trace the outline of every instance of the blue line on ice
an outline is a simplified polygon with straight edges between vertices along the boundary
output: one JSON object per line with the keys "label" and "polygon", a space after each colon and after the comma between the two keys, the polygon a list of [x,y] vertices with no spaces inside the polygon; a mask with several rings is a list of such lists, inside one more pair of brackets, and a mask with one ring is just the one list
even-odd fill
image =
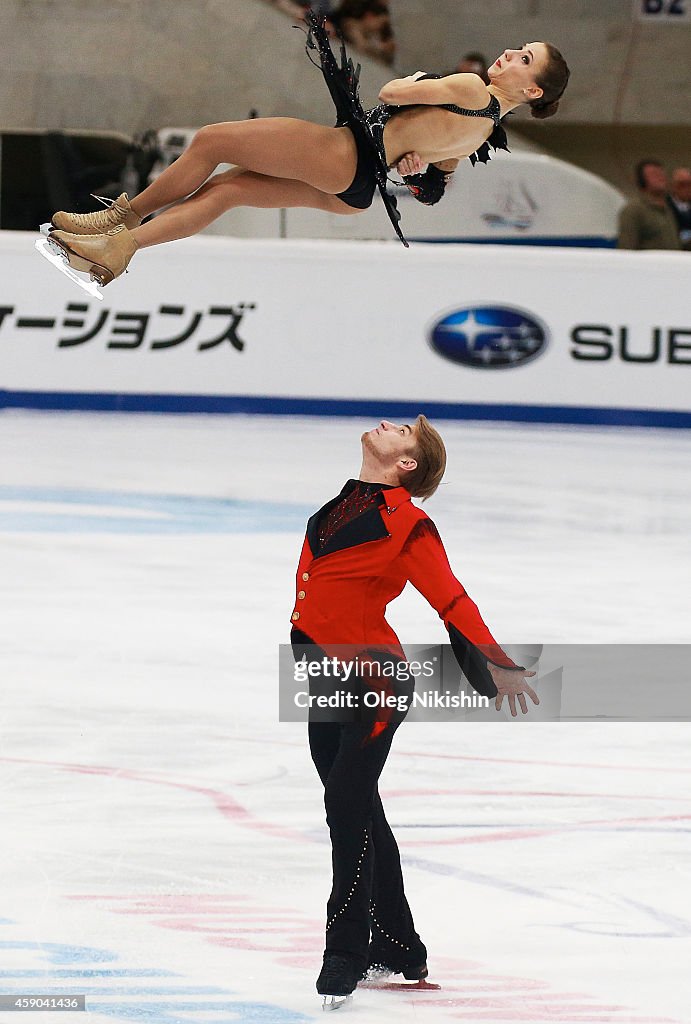
{"label": "blue line on ice", "polygon": [[[70,985],[50,985],[50,994],[55,996],[73,994],[79,990],[85,994],[87,1009],[90,1013],[100,1013],[123,1020],[140,1020],[152,1024],[182,1024],[199,1020],[200,1012],[209,1024],[232,1024],[258,1022],[277,1024],[302,1024],[312,1019],[299,1012],[267,1002],[250,1002],[235,998],[232,990],[211,986],[187,986],[177,983],[180,976],[167,971],[147,971],[140,969],[121,969],[122,984],[117,986],[77,985],[76,979],[87,980],[105,973],[90,967],[78,968],[77,964],[114,961],[119,959],[118,953],[106,949],[32,940],[2,940],[0,949],[24,951],[54,963],[74,963],[72,970],[2,971],[0,977],[14,980],[16,984],[0,983],[0,993],[4,995],[26,995],[26,987],[18,987],[17,982],[21,977],[38,976],[44,979],[56,978],[64,982],[68,977],[75,979]],[[128,985],[128,978],[140,978],[147,973],[169,976],[172,980],[164,985]],[[106,995],[120,997],[113,1000],[94,1001],[92,997]],[[129,1002],[133,997],[138,997],[138,1003]],[[13,924],[10,920],[4,918],[4,924]],[[203,997],[190,1001],[189,996]]]}
{"label": "blue line on ice", "polygon": [[234,534],[303,531],[306,520],[313,510],[310,506],[283,502],[236,500],[228,498],[85,489],[0,486],[0,532],[161,534]]}

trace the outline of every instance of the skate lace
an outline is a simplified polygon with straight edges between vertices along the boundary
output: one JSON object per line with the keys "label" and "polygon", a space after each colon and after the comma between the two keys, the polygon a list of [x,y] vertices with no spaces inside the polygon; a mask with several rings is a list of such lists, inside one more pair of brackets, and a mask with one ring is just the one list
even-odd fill
{"label": "skate lace", "polygon": [[86,214],[78,215],[83,224],[101,231],[106,230],[121,223],[125,211],[117,205],[116,201],[108,198],[91,194],[93,198],[102,203],[107,209]]}

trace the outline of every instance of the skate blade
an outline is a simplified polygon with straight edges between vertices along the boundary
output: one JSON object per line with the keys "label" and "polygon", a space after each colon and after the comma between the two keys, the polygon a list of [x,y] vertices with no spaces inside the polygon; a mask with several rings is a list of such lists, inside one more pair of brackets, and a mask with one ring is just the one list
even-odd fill
{"label": "skate blade", "polygon": [[402,991],[424,991],[441,990],[440,984],[431,983],[423,979],[416,982],[393,982],[385,983],[382,987],[393,990]]}
{"label": "skate blade", "polygon": [[379,990],[406,991],[410,992],[423,991],[437,991],[441,989],[440,985],[426,981],[426,979],[422,979],[416,982],[394,982],[386,980],[386,978],[369,978],[359,983],[359,987]]}
{"label": "skate blade", "polygon": [[88,275],[75,270],[69,266],[67,255],[56,243],[47,238],[35,241],[35,249],[57,269],[75,283],[92,297],[103,301],[102,287]]}
{"label": "skate blade", "polygon": [[323,998],[322,1010],[327,1011],[336,1010],[352,1002],[352,995],[342,996],[331,996],[325,995]]}

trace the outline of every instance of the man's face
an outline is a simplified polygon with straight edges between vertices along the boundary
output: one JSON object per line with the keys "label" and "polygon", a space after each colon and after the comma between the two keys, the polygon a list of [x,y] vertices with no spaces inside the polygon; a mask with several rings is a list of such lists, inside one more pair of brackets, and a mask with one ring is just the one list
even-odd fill
{"label": "man's face", "polygon": [[691,170],[680,168],[673,173],[672,180],[672,191],[676,199],[682,202],[691,202]]}
{"label": "man's face", "polygon": [[667,175],[664,168],[655,164],[647,164],[643,169],[643,175],[645,183],[645,190],[654,194],[666,193],[668,186]]}
{"label": "man's face", "polygon": [[364,452],[373,455],[380,463],[388,468],[396,465],[400,459],[411,456],[415,448],[416,436],[416,428],[407,424],[397,424],[383,419],[378,425],[362,435],[361,440]]}
{"label": "man's face", "polygon": [[389,23],[389,16],[386,12],[378,13],[373,11],[366,12],[360,20],[364,29],[368,32],[377,33],[385,31]]}

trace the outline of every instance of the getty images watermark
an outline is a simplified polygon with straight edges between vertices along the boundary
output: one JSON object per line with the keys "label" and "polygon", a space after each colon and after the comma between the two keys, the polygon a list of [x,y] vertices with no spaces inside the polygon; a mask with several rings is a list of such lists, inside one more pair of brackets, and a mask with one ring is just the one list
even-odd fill
{"label": "getty images watermark", "polygon": [[[310,645],[294,649],[282,644],[279,650],[279,720],[284,721],[327,721],[343,723],[381,717],[431,722],[490,721],[512,720],[509,703],[505,698],[498,711],[493,693],[486,653],[469,645],[454,649],[449,645],[405,645],[405,660],[397,652],[344,645],[330,646],[328,651]],[[525,716],[516,702],[516,721],[691,721],[691,645],[611,645],[525,644],[502,646],[515,663],[536,673],[527,681],[539,699],[537,706],[528,698]]]}
{"label": "getty images watermark", "polygon": [[[297,690],[293,696],[295,707],[300,710],[315,710],[354,711],[362,709],[390,709],[403,712],[414,708],[451,709],[489,707],[489,698],[476,692],[468,693],[460,691],[455,693],[440,691],[437,684],[439,657],[434,655],[423,661],[412,659],[402,660],[380,652],[377,657],[356,654],[350,658],[313,653],[311,659],[305,652],[294,661],[293,679],[296,684],[311,684],[311,688]],[[415,683],[411,692],[397,684]],[[424,686],[431,681],[433,686]]]}

